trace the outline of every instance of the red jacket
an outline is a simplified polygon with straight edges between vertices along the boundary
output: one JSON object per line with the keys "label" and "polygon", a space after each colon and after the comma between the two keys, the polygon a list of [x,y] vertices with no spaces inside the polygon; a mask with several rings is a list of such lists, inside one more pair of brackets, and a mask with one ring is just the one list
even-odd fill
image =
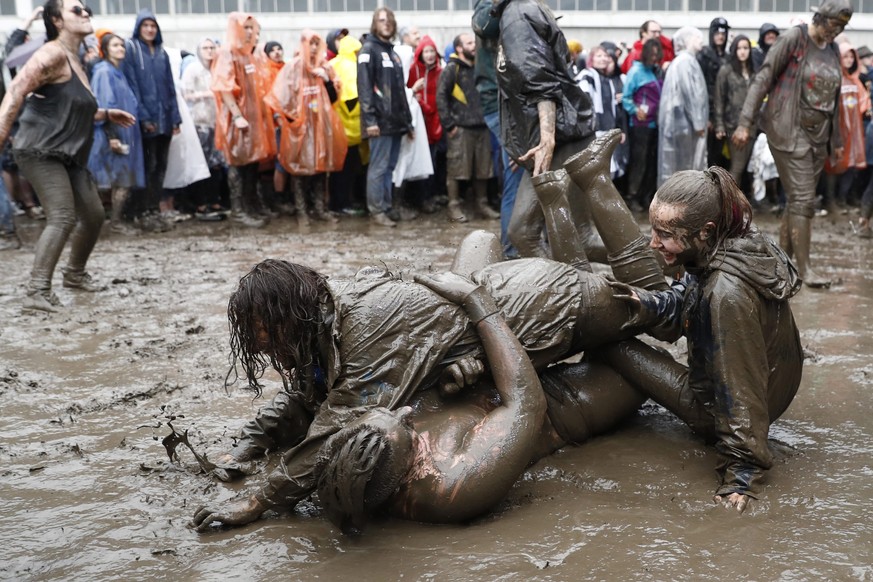
{"label": "red jacket", "polygon": [[[415,94],[422,110],[429,144],[434,144],[442,138],[443,132],[437,108],[436,94],[438,82],[442,68],[439,56],[439,51],[430,36],[424,35],[420,41],[415,51],[409,74],[407,86],[411,88],[419,79],[425,78],[423,89]],[[434,67],[428,70],[421,55],[426,46],[433,47],[437,54],[437,61]]]}
{"label": "red jacket", "polygon": [[[627,74],[634,61],[640,60],[642,52],[643,44],[640,39],[634,43],[633,47],[621,65],[621,69],[622,73]],[[662,64],[668,62],[672,61],[675,57],[672,40],[662,34],[659,38],[662,46],[663,54]]]}

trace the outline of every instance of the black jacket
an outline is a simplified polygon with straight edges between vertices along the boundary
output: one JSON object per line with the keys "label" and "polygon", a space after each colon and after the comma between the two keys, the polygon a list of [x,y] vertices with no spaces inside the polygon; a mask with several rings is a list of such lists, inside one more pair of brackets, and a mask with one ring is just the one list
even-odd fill
{"label": "black jacket", "polygon": [[726,49],[720,56],[712,45],[704,47],[698,54],[697,59],[703,72],[706,83],[709,100],[710,121],[714,121],[714,103],[715,89],[718,73],[722,66],[727,63],[728,53]]}
{"label": "black jacket", "polygon": [[552,13],[546,5],[533,0],[500,0],[493,12],[500,16],[500,35],[496,65],[500,102],[501,140],[509,155],[516,159],[540,142],[538,102],[551,101],[556,104],[556,145],[583,140],[594,133],[592,101],[573,80],[568,71],[570,60],[567,42]]}
{"label": "black jacket", "polygon": [[358,56],[357,82],[361,114],[362,135],[366,135],[366,127],[378,126],[382,135],[398,135],[408,133],[413,129],[411,115],[408,105],[402,64],[400,59],[394,51],[392,45],[371,36],[365,42]]}
{"label": "black jacket", "polygon": [[[453,55],[440,75],[437,91],[437,105],[442,126],[447,133],[457,126],[468,128],[481,128],[486,127],[478,90],[476,84],[474,68]],[[455,90],[456,85],[460,91]]]}

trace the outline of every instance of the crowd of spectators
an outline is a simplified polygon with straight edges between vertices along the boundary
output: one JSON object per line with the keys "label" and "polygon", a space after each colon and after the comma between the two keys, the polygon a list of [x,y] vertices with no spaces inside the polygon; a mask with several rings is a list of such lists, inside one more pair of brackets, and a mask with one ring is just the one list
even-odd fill
{"label": "crowd of spectators", "polygon": [[[140,12],[129,37],[99,28],[79,51],[100,108],[120,108],[137,116],[133,129],[97,122],[88,167],[100,191],[113,234],[170,230],[177,222],[233,220],[241,226],[259,228],[280,214],[295,215],[301,227],[314,220],[335,222],[344,216],[368,216],[375,226],[390,227],[421,214],[445,211],[449,221],[499,218],[506,256],[535,254],[540,234],[529,217],[536,205],[528,194],[530,177],[541,171],[531,150],[530,166],[521,158],[536,141],[522,149],[499,105],[513,106],[494,64],[500,50],[510,53],[488,29],[493,2],[479,0],[470,32],[458,34],[444,47],[413,25],[399,27],[390,8],[376,9],[370,31],[355,39],[345,27],[321,33],[306,29],[288,56],[279,42],[261,38],[259,22],[250,14],[230,13],[225,39],[203,38],[192,51],[165,48],[157,17],[147,9]],[[611,163],[612,178],[632,211],[646,210],[657,187],[676,171],[718,165],[727,168],[754,205],[779,213],[786,203],[765,135],[753,125],[748,143],[732,140],[751,82],[783,30],[764,22],[756,39],[733,33],[727,19],[718,16],[710,22],[707,42],[701,29],[686,26],[668,36],[657,21],[645,21],[630,50],[624,42],[605,41],[591,48],[559,35],[567,76],[582,92],[570,106],[596,135],[618,127],[624,135]],[[870,237],[869,215],[873,212],[873,174],[866,167],[873,153],[869,68],[873,52],[843,36],[837,38],[841,59],[840,128],[845,146],[839,158],[830,157],[818,186],[818,213],[860,211],[858,234]],[[0,248],[18,248],[12,215],[43,219],[37,197],[18,171],[8,144],[0,157]],[[5,52],[7,58],[29,42],[28,30],[39,10],[9,37]],[[580,134],[567,141],[568,150],[586,144],[592,137]],[[534,134],[544,111],[532,109]]]}

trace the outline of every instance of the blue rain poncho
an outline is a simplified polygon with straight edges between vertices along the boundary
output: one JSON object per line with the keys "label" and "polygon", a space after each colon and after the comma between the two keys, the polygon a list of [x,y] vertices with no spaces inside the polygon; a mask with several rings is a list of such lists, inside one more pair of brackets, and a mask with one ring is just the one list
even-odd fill
{"label": "blue rain poncho", "polygon": [[[114,187],[135,188],[145,188],[143,152],[139,124],[126,128],[110,123],[107,128],[106,122],[95,122],[94,139],[88,163],[88,167],[100,189],[108,189]],[[91,81],[91,86],[100,108],[111,108],[120,109],[136,115],[138,104],[135,96],[121,70],[115,67],[108,61],[103,61],[95,65]],[[129,146],[129,153],[125,155],[113,152],[108,145],[111,136]]]}

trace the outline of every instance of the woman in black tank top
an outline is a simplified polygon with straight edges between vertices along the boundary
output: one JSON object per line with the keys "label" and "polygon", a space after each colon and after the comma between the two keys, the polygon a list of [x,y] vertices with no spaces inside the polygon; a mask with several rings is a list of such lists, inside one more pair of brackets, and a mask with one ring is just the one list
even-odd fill
{"label": "woman in black tank top", "polygon": [[24,308],[53,312],[60,310],[61,303],[51,289],[52,276],[66,241],[72,235],[69,263],[63,270],[63,283],[65,287],[86,291],[99,291],[104,288],[94,283],[85,269],[87,260],[98,239],[104,216],[102,205],[87,167],[94,121],[107,121],[127,127],[135,123],[135,117],[119,109],[99,109],[78,57],[78,48],[85,37],[92,32],[91,11],[78,0],[50,0],[45,4],[43,15],[48,42],[36,52],[16,76],[0,106],[0,147],[6,141],[13,123],[21,112],[13,149],[17,163],[39,197],[47,216],[47,224],[36,246],[35,259]]}

